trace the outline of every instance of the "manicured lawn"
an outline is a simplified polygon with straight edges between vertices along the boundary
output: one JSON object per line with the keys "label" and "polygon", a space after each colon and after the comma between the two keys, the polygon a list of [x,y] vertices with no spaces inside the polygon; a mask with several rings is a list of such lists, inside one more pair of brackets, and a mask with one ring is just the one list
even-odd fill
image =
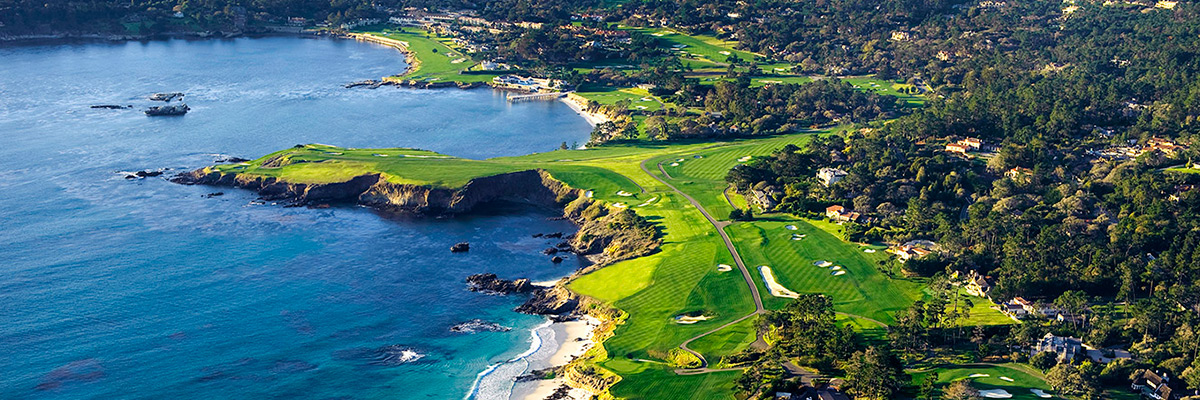
{"label": "manicured lawn", "polygon": [[367,33],[401,41],[406,43],[408,50],[415,54],[419,64],[400,77],[426,81],[444,81],[465,82],[488,81],[498,74],[459,74],[460,71],[467,70],[477,62],[464,52],[452,47],[453,41],[449,38],[440,37],[436,34],[420,28],[406,27],[402,28],[368,27],[359,32]]}
{"label": "manicured lawn", "polygon": [[606,368],[622,376],[623,380],[611,389],[612,395],[618,398],[641,399],[689,400],[694,399],[732,399],[733,382],[741,373],[736,371],[691,375],[676,375],[670,369],[658,364],[638,362],[624,359],[614,359],[600,364]]}
{"label": "manicured lawn", "polygon": [[[1010,363],[993,365],[975,364],[970,365],[941,367],[933,369],[938,375],[939,387],[943,388],[951,382],[964,379],[969,379],[975,388],[981,390],[1002,389],[1012,395],[1012,399],[1025,400],[1042,400],[1029,389],[1040,389],[1053,394],[1041,373],[1027,365]],[[912,373],[913,382],[914,386],[919,386],[930,372],[924,371]],[[1002,377],[1011,378],[1012,382],[1000,379]],[[977,375],[973,379],[970,375]]]}
{"label": "manicured lawn", "polygon": [[[637,31],[656,38],[661,43],[661,47],[666,48],[686,59],[705,61],[718,65],[726,65],[728,56],[735,55],[745,61],[753,61],[756,55],[749,52],[733,49],[737,45],[737,41],[728,41],[706,35],[689,35],[672,29],[660,28],[642,28],[622,27],[621,29]],[[693,64],[693,68],[701,66]]]}
{"label": "manicured lawn", "polygon": [[621,100],[626,99],[632,102],[628,109],[635,110],[640,110],[651,112],[659,110],[663,108],[664,104],[661,99],[652,95],[644,89],[636,88],[585,87],[575,93],[578,95],[601,104],[611,105],[616,103]]}
{"label": "manicured lawn", "polygon": [[837,78],[846,81],[865,91],[870,91],[885,95],[897,97],[903,100],[911,106],[920,106],[924,104],[927,99],[922,95],[913,95],[901,93],[898,89],[911,87],[913,85],[895,83],[894,81],[881,79],[869,75],[867,76],[841,77]]}

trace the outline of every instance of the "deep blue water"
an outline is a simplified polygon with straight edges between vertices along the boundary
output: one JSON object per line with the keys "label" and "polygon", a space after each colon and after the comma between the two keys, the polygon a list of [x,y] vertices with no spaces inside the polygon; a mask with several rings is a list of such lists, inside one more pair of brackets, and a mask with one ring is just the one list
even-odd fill
{"label": "deep blue water", "polygon": [[[521,299],[482,295],[464,290],[463,277],[476,272],[495,272],[502,276],[553,279],[570,273],[574,260],[555,267],[539,251],[551,243],[530,234],[574,229],[548,213],[514,207],[488,215],[432,220],[393,219],[363,208],[306,209],[254,204],[254,194],[232,189],[173,185],[161,178],[128,181],[118,172],[170,167],[177,171],[204,166],[223,156],[254,157],[299,143],[323,143],[355,147],[416,147],[476,158],[550,150],[562,142],[585,141],[590,127],[561,103],[506,104],[500,95],[484,90],[341,89],[342,83],[387,75],[403,69],[403,59],[395,50],[362,43],[323,39],[265,38],[228,40],[0,46],[0,310],[0,399],[125,399],[200,398],[379,399],[462,398],[480,371],[527,349],[531,330],[544,319],[510,312]],[[92,110],[90,104],[150,105],[144,96],[157,91],[185,91],[192,113],[178,118],[149,118],[134,110]],[[514,327],[513,331],[455,335],[448,327],[476,317]],[[450,254],[449,245],[465,240],[473,244],[468,254]],[[212,198],[202,196],[217,190],[227,194]]]}

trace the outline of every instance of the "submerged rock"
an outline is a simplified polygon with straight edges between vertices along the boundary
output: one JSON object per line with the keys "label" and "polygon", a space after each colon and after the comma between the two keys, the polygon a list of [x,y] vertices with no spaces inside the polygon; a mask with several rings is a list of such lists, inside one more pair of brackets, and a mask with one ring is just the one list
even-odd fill
{"label": "submerged rock", "polygon": [[221,196],[225,195],[224,194],[224,192],[216,192],[212,193],[209,193],[203,196],[203,197],[207,198],[211,198]]}
{"label": "submerged rock", "polygon": [[555,263],[556,264],[562,263],[564,261],[563,257],[559,256],[555,256],[551,258],[551,262]]}
{"label": "submerged rock", "polygon": [[160,93],[154,93],[147,98],[152,101],[161,101],[168,102],[172,101],[176,99],[181,99],[184,97],[184,93],[178,92],[164,92]]}
{"label": "submerged rock", "polygon": [[559,248],[552,247],[546,249],[541,252],[546,255],[551,255],[555,254],[559,252]]}
{"label": "submerged rock", "polygon": [[454,253],[465,252],[469,251],[470,247],[468,242],[460,242],[450,247],[450,251]]}
{"label": "submerged rock", "polygon": [[129,109],[134,107],[131,105],[124,106],[118,105],[94,105],[90,106],[90,108],[95,109]]}
{"label": "submerged rock", "polygon": [[449,328],[450,332],[461,333],[494,332],[506,332],[513,329],[493,322],[489,322],[479,319],[474,319],[472,320],[455,325]]}

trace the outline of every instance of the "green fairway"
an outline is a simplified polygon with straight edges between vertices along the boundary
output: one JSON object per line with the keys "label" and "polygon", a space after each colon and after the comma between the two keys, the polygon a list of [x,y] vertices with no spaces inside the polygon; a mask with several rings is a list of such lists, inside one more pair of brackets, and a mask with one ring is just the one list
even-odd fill
{"label": "green fairway", "polygon": [[646,398],[670,400],[713,399],[733,399],[733,381],[740,376],[740,371],[732,371],[691,375],[676,375],[670,369],[658,364],[622,359],[612,359],[600,365],[622,376],[623,380],[611,389],[612,395],[618,398],[639,399]]}
{"label": "green fairway", "polygon": [[[976,389],[983,390],[1003,390],[1011,394],[1013,399],[1024,400],[1042,400],[1029,389],[1039,389],[1052,394],[1053,392],[1045,381],[1043,374],[1029,366],[1022,364],[1009,363],[1007,364],[978,364],[947,366],[933,369],[938,375],[939,386],[943,388],[951,382],[968,378]],[[931,371],[912,372],[913,384],[919,386]],[[1003,377],[1011,380],[1001,379]]]}
{"label": "green fairway", "polygon": [[[674,53],[687,60],[694,60],[712,63],[716,65],[726,65],[729,56],[735,56],[745,61],[754,61],[756,54],[735,49],[737,42],[724,40],[706,35],[690,35],[672,29],[660,28],[644,28],[622,27],[620,29],[635,31],[651,36],[657,39],[663,48],[669,49]],[[693,64],[693,68],[702,66]]]}
{"label": "green fairway", "polygon": [[852,77],[839,77],[838,79],[846,81],[858,88],[865,91],[871,91],[879,94],[897,97],[905,101],[910,106],[919,106],[925,104],[926,98],[922,95],[912,95],[900,92],[898,89],[912,87],[912,85],[906,84],[899,84],[889,80],[881,79],[871,76],[854,76]]}
{"label": "green fairway", "polygon": [[663,101],[659,98],[650,94],[647,90],[638,88],[584,87],[575,93],[580,96],[600,104],[610,105],[615,104],[619,101],[626,100],[630,101],[629,109],[649,112],[658,111],[664,107]]}
{"label": "green fairway", "polygon": [[404,42],[407,49],[412,52],[417,61],[416,65],[404,74],[401,78],[428,81],[480,82],[489,80],[501,73],[491,74],[460,74],[460,72],[466,70],[475,65],[477,61],[473,59],[463,51],[452,47],[453,43],[452,38],[440,37],[436,34],[420,28],[386,28],[377,26],[364,28],[357,32],[375,35]]}

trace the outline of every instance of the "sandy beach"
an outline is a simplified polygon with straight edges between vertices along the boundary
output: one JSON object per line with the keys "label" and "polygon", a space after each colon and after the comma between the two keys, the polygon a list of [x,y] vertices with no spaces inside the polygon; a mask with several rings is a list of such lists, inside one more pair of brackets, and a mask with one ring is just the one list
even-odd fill
{"label": "sandy beach", "polygon": [[[594,344],[591,338],[593,330],[599,325],[599,321],[590,317],[585,317],[578,320],[551,324],[549,330],[554,337],[546,341],[544,345],[545,352],[536,352],[528,357],[530,371],[565,365],[575,358],[585,353]],[[560,377],[555,379],[515,383],[509,400],[544,400],[565,383]],[[591,398],[592,393],[582,389],[572,389],[569,398],[582,400]]]}
{"label": "sandy beach", "polygon": [[560,98],[560,100],[568,105],[573,110],[584,118],[590,125],[595,126],[610,119],[606,116],[601,114],[588,112],[583,109],[583,104],[571,98],[573,96],[569,95]]}

